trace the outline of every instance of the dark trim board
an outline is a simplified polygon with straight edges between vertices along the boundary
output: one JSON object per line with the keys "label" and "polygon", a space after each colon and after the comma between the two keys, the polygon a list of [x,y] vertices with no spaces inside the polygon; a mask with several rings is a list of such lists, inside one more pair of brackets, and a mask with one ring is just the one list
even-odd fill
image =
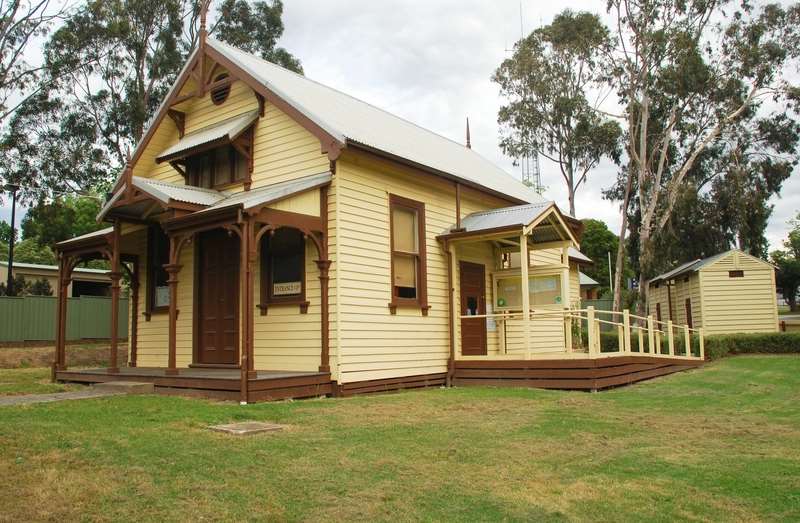
{"label": "dark trim board", "polygon": [[699,360],[670,359],[642,356],[627,356],[596,359],[513,360],[495,361],[464,360],[455,362],[454,386],[470,386],[477,385],[507,387],[525,387],[572,390],[598,390],[632,383],[699,367],[703,362]]}
{"label": "dark trim board", "polygon": [[[137,381],[153,383],[157,393],[201,397],[223,400],[239,400],[241,384],[239,369],[181,369],[178,376],[166,375],[164,368],[122,368],[118,374],[109,374],[106,369],[90,369],[57,371],[56,380],[63,381],[89,384],[113,381]],[[329,395],[334,392],[334,384],[331,380],[330,373],[312,372],[257,371],[257,376],[248,380],[249,401],[253,402]]]}
{"label": "dark trim board", "polygon": [[428,387],[441,387],[446,385],[447,372],[437,373],[393,378],[361,381],[339,384],[337,387],[337,395],[345,397],[376,392],[385,392]]}

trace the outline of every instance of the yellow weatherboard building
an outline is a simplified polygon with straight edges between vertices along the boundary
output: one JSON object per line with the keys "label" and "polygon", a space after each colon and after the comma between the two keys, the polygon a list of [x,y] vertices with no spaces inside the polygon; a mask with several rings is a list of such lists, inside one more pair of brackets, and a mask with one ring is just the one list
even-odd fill
{"label": "yellow weatherboard building", "polygon": [[737,250],[731,250],[700,260],[694,260],[656,277],[649,282],[648,303],[649,312],[661,321],[671,321],[679,325],[687,325],[692,328],[703,328],[706,334],[724,334],[744,332],[778,332],[777,296],[775,282],[775,267],[767,262]]}
{"label": "yellow weatherboard building", "polygon": [[[128,271],[132,282],[130,361],[118,363],[113,339],[110,369],[70,370],[59,333],[53,374],[56,379],[89,382],[129,379],[151,381],[164,392],[185,391],[244,402],[331,394],[340,395],[432,385],[484,383],[507,379],[533,386],[598,389],[695,366],[702,360],[702,347],[683,353],[656,353],[655,344],[633,346],[631,332],[658,327],[621,313],[611,322],[625,329],[618,350],[601,352],[595,311],[580,309],[579,266],[591,262],[578,251],[582,224],[465,145],[454,142],[361,101],[201,34],[200,41],[143,136],[99,215],[111,228],[60,243],[61,286],[68,282],[76,262],[97,256],[112,261],[112,294],[119,295],[119,278]],[[61,303],[58,314],[62,327],[67,303]]]}

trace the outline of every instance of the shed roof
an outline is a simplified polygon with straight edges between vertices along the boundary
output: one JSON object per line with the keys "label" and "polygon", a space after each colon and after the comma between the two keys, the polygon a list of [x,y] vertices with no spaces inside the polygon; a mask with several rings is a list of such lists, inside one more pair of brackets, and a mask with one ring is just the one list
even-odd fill
{"label": "shed roof", "polygon": [[731,250],[716,254],[712,256],[702,259],[698,259],[682,264],[671,270],[657,276],[650,280],[650,284],[673,279],[683,275],[696,272],[703,268],[711,265],[733,252],[737,252],[771,267],[775,266],[761,259],[755,257],[737,249],[731,249]]}
{"label": "shed roof", "polygon": [[601,284],[595,280],[584,273],[579,271],[579,284],[582,286],[598,286]]}
{"label": "shed roof", "polygon": [[163,151],[157,158],[158,162],[180,157],[196,148],[216,142],[230,143],[235,139],[259,118],[257,109],[243,114],[229,118],[220,122],[187,134],[180,139],[177,143]]}
{"label": "shed roof", "polygon": [[573,247],[569,247],[569,251],[568,252],[569,258],[579,263],[594,264],[593,260],[581,252],[577,249]]}

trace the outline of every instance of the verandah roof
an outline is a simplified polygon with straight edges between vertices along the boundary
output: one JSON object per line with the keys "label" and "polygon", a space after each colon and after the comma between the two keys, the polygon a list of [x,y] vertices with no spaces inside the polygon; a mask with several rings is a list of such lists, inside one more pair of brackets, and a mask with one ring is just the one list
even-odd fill
{"label": "verandah roof", "polygon": [[451,227],[439,238],[444,239],[459,239],[476,238],[490,234],[503,234],[516,235],[521,234],[526,228],[530,230],[534,242],[547,242],[568,239],[577,244],[583,224],[578,220],[568,215],[562,213],[553,201],[544,202],[505,207],[472,213],[461,219],[461,228]]}
{"label": "verandah roof", "polygon": [[[296,179],[269,185],[249,191],[232,193],[138,177],[131,178],[134,187],[145,193],[152,199],[151,204],[156,202],[167,207],[171,202],[179,202],[191,204],[203,207],[199,212],[209,211],[229,207],[240,207],[245,210],[258,206],[276,202],[294,195],[326,185],[330,183],[332,176],[330,172],[324,172]],[[104,206],[97,217],[102,221],[127,188],[123,185]],[[136,212],[142,209],[143,202],[135,202],[131,211]]]}
{"label": "verandah roof", "polygon": [[187,134],[176,143],[161,153],[155,160],[160,163],[189,156],[201,148],[205,149],[233,142],[243,132],[259,118],[258,110],[254,110]]}

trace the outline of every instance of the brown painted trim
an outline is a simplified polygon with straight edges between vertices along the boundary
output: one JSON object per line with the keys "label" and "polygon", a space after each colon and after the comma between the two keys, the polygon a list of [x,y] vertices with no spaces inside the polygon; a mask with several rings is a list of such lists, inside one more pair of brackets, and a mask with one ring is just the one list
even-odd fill
{"label": "brown painted trim", "polygon": [[455,385],[523,386],[539,388],[595,390],[626,384],[701,366],[703,362],[698,360],[680,360],[659,358],[644,356],[631,356],[589,360],[554,360],[456,361]]}
{"label": "brown painted trim", "polygon": [[328,222],[328,199],[329,195],[328,186],[324,186],[320,191],[320,216],[323,222],[322,252],[318,252],[320,258],[316,261],[319,272],[320,288],[321,350],[319,372],[330,372],[330,344],[329,340],[330,336],[329,321],[329,270],[332,262],[328,259],[329,220]]}
{"label": "brown painted trim", "polygon": [[511,225],[486,229],[479,231],[457,231],[436,236],[437,240],[442,241],[465,239],[472,237],[507,233],[511,235],[519,236],[522,232],[523,226],[519,225]]}
{"label": "brown painted trim", "polygon": [[[389,194],[390,258],[391,298],[389,303],[390,313],[395,314],[398,307],[419,307],[423,316],[427,316],[429,309],[427,289],[427,265],[425,203],[413,200],[393,194]],[[406,254],[395,250],[394,243],[394,215],[393,211],[396,206],[417,212],[418,252],[416,256],[417,266],[417,297],[413,299],[398,297],[395,291],[394,256],[398,254]]]}
{"label": "brown painted trim", "polygon": [[242,205],[237,205],[211,210],[207,210],[165,220],[161,224],[164,229],[167,233],[174,233],[181,232],[185,233],[194,232],[200,232],[235,223]]}
{"label": "brown painted trim", "polygon": [[[273,295],[273,260],[271,250],[266,248],[262,238],[257,248],[260,255],[260,260],[261,282],[259,291],[260,301],[258,307],[262,310],[262,315],[266,315],[269,306],[274,305],[299,305],[307,311],[309,302],[306,297],[307,278],[305,265],[306,255],[306,239],[300,229],[286,228],[291,229],[301,236],[303,266],[301,272],[301,291],[299,295],[282,297]],[[270,248],[275,228],[267,233],[270,243]]]}
{"label": "brown painted trim", "polygon": [[133,268],[130,276],[131,282],[131,324],[129,338],[129,367],[136,367],[138,355],[138,320],[140,281],[140,268],[138,255],[125,255],[124,259],[132,263]]}
{"label": "brown painted trim", "polygon": [[111,323],[110,328],[109,366],[108,373],[119,373],[118,350],[119,299],[120,295],[120,281],[122,274],[120,271],[120,246],[121,224],[119,220],[114,221],[111,245],[111,270],[109,274],[111,281],[111,310],[110,319]]}
{"label": "brown painted trim", "polygon": [[689,328],[694,328],[693,321],[692,310],[691,297],[686,297],[685,302],[686,324]]}
{"label": "brown painted trim", "polygon": [[271,225],[277,228],[282,227],[289,227],[311,232],[324,232],[323,218],[297,213],[268,208],[263,208],[252,215],[256,223]]}
{"label": "brown painted trim", "polygon": [[455,324],[454,320],[455,312],[454,308],[455,304],[455,294],[454,277],[452,268],[453,257],[446,240],[443,246],[446,256],[447,269],[448,301],[448,334],[449,348],[448,363],[447,386],[451,386],[453,381],[455,370]]}
{"label": "brown painted trim", "polygon": [[212,47],[208,46],[205,51],[207,55],[227,69],[231,73],[245,83],[258,94],[264,97],[271,103],[319,139],[322,152],[328,155],[330,160],[335,160],[346,145],[277,94],[265,86],[248,72],[240,67],[218,51]]}
{"label": "brown painted trim", "polygon": [[379,392],[386,392],[418,388],[433,387],[440,387],[446,385],[447,372],[383,379],[359,381],[340,384],[338,385],[341,396],[345,397],[368,393]]}
{"label": "brown painted trim", "polygon": [[170,118],[175,124],[178,130],[179,134],[179,138],[183,138],[185,134],[185,129],[186,113],[184,112],[173,109],[168,109],[167,114]]}

